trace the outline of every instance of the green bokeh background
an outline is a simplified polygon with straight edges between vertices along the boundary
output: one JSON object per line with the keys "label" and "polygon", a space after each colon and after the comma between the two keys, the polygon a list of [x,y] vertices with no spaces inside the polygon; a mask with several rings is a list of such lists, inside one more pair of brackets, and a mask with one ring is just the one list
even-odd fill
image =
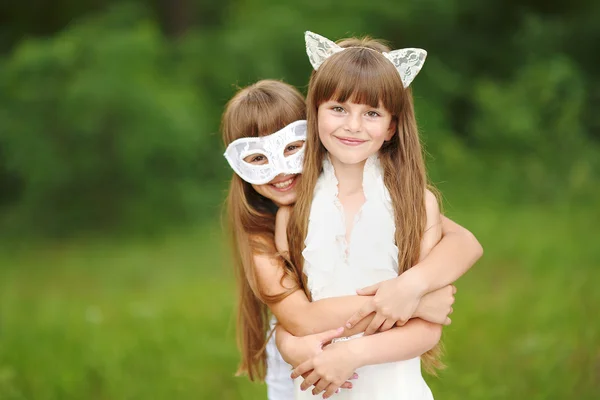
{"label": "green bokeh background", "polygon": [[483,259],[459,282],[453,324],[444,330],[447,369],[437,378],[427,378],[437,399],[596,399],[600,393],[599,242],[600,205],[600,52],[600,3],[592,0],[559,1],[463,0],[300,2],[257,0],[54,1],[32,1],[0,4],[0,399],[266,399],[265,386],[234,375],[238,358],[234,337],[234,282],[220,215],[230,173],[223,157],[218,123],[225,103],[241,87],[263,78],[283,79],[305,91],[310,71],[301,34],[309,29],[333,39],[366,34],[388,40],[393,47],[422,47],[429,51],[427,63],[412,87],[431,180],[443,192],[445,213],[474,232],[486,250]]}

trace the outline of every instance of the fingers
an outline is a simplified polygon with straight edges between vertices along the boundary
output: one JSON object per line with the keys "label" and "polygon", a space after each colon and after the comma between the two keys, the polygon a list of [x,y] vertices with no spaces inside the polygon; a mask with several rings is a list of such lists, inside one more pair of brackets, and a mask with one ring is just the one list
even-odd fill
{"label": "fingers", "polygon": [[448,315],[452,314],[453,312],[453,307],[450,307],[450,312],[449,310]]}
{"label": "fingers", "polygon": [[333,394],[338,393],[340,392],[339,386],[332,383],[326,389],[324,394],[323,395],[323,399],[327,399],[333,395]]}
{"label": "fingers", "polygon": [[381,326],[384,322],[385,318],[379,314],[376,314],[375,316],[367,328],[364,333],[364,335],[369,335],[375,333]]}
{"label": "fingers", "polygon": [[304,379],[299,388],[303,391],[307,390],[310,387],[316,384],[319,380],[319,376],[314,370],[308,377]]}
{"label": "fingers", "polygon": [[395,325],[395,321],[394,320],[386,319],[379,329],[380,332],[382,332],[386,331],[390,329]]}
{"label": "fingers", "polygon": [[451,324],[451,322],[452,322],[450,318],[446,317],[446,318],[443,325],[447,325],[446,326]]}
{"label": "fingers", "polygon": [[453,285],[451,285],[452,289],[452,294],[456,294],[457,290],[457,288]]}
{"label": "fingers", "polygon": [[309,371],[314,369],[313,365],[312,364],[312,359],[310,359],[301,364],[292,371],[291,378],[295,379],[300,376],[303,375]]}
{"label": "fingers", "polygon": [[381,282],[364,288],[358,289],[357,292],[358,295],[374,295],[377,291],[381,283]]}
{"label": "fingers", "polygon": [[373,312],[375,307],[372,301],[369,301],[363,305],[347,322],[346,324],[346,328],[350,329],[354,327],[357,323]]}
{"label": "fingers", "polygon": [[322,345],[329,342],[333,339],[341,336],[341,335],[344,331],[344,330],[343,326],[339,328],[330,330],[319,334],[318,338]]}
{"label": "fingers", "polygon": [[329,386],[333,385],[335,386],[335,390],[334,391],[339,387],[339,385],[335,385],[324,379],[320,379],[315,385],[315,386],[312,391],[312,395],[317,395],[322,392],[326,390]]}

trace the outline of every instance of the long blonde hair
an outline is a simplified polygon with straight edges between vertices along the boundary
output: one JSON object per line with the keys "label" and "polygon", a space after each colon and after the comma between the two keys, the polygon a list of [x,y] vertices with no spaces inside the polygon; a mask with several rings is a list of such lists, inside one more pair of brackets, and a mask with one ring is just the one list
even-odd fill
{"label": "long blonde hair", "polygon": [[[411,90],[403,87],[399,74],[391,62],[380,53],[390,49],[382,43],[369,38],[361,39],[346,39],[337,44],[348,49],[331,56],[311,75],[307,97],[307,117],[308,129],[302,179],[298,191],[298,198],[290,219],[288,230],[291,261],[306,284],[303,269],[304,262],[302,252],[308,228],[308,222],[314,189],[321,171],[326,150],[318,138],[318,106],[332,99],[341,102],[350,101],[375,107],[382,106],[392,114],[396,129],[394,136],[381,147],[379,155],[384,174],[384,182],[390,193],[395,213],[395,240],[399,251],[398,264],[400,275],[418,262],[421,242],[426,225],[425,192],[427,186],[426,171],[414,111]],[[442,365],[439,361],[440,347],[436,347],[422,356],[425,369],[432,373]]]}
{"label": "long blonde hair", "polygon": [[[253,187],[233,173],[227,200],[228,219],[231,236],[233,261],[236,273],[237,289],[237,341],[241,356],[238,374],[247,373],[251,380],[264,380],[266,369],[266,358],[265,349],[269,324],[267,303],[279,301],[296,289],[294,288],[275,296],[269,296],[263,291],[258,283],[253,258],[255,254],[264,254],[274,257],[278,257],[274,243],[275,217],[277,206],[270,200],[257,193]],[[270,80],[263,80],[240,90],[228,103],[222,118],[221,130],[225,147],[238,138],[264,136],[275,132],[294,121],[305,119],[305,105],[303,96],[293,87],[280,81]],[[284,275],[298,282],[296,271],[280,258]]]}

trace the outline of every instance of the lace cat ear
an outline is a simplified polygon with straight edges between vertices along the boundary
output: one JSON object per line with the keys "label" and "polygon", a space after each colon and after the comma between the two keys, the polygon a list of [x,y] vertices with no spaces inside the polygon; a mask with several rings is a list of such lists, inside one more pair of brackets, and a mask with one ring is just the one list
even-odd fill
{"label": "lace cat ear", "polygon": [[424,65],[427,54],[426,50],[415,48],[406,48],[404,49],[400,49],[382,53],[387,59],[391,61],[399,73],[404,87],[408,88],[411,83]]}
{"label": "lace cat ear", "polygon": [[[423,66],[427,55],[426,50],[415,48],[405,48],[382,53],[395,67],[399,73],[404,87],[407,88],[412,82]],[[305,38],[307,54],[310,62],[314,70],[317,70],[324,61],[332,55],[345,49],[339,46],[332,41],[322,36],[306,30]]]}
{"label": "lace cat ear", "polygon": [[341,47],[332,41],[322,36],[306,30],[305,35],[306,49],[309,60],[314,70],[317,70],[326,59],[332,55],[345,49]]}

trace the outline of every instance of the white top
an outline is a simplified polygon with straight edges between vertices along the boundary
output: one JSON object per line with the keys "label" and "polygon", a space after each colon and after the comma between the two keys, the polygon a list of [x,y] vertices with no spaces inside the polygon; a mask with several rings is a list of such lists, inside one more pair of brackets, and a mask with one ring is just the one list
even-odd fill
{"label": "white top", "polygon": [[[268,400],[289,400],[294,398],[294,386],[293,381],[290,376],[293,367],[286,363],[276,346],[275,337],[276,333],[274,332],[269,340],[266,347],[267,361],[267,371],[265,381],[267,388],[267,396]],[[270,322],[270,327],[273,331],[277,322],[273,315]]]}
{"label": "white top", "polygon": [[[363,174],[363,189],[366,201],[355,218],[349,242],[346,241],[346,226],[343,208],[337,197],[338,183],[333,166],[327,158],[324,162],[323,171],[315,187],[304,251],[304,271],[307,276],[308,286],[314,300],[355,294],[357,289],[398,276],[398,251],[394,238],[395,232],[394,213],[389,192],[384,184],[382,168],[377,156],[372,156],[366,162]],[[364,367],[357,370],[360,379],[353,381],[353,390],[343,390],[332,398],[341,400],[348,399],[388,400],[395,399],[420,400],[433,400],[431,392],[421,375],[420,358],[410,360]],[[300,377],[296,381],[296,399],[321,399],[323,395],[313,396],[310,389],[304,392],[299,390]]]}

